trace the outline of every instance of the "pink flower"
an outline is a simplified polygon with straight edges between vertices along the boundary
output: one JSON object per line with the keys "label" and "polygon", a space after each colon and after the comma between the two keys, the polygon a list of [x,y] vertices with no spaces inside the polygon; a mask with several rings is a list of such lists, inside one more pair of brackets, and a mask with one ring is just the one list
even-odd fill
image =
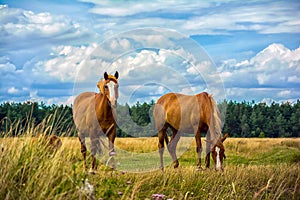
{"label": "pink flower", "polygon": [[129,181],[125,182],[129,185],[131,184],[131,181]]}
{"label": "pink flower", "polygon": [[159,200],[163,200],[167,197],[163,194],[153,194],[152,197],[152,199]]}
{"label": "pink flower", "polygon": [[115,156],[117,154],[113,151],[112,150],[109,154],[109,156]]}

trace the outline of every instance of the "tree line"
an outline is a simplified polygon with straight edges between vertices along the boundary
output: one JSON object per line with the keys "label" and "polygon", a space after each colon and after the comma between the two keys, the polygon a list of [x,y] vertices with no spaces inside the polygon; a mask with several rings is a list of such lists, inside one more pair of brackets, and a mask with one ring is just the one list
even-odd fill
{"label": "tree line", "polygon": [[[300,100],[293,104],[287,102],[282,104],[273,102],[272,104],[268,105],[264,103],[247,102],[225,101],[218,104],[220,110],[225,120],[223,128],[223,133],[228,133],[232,137],[299,137],[300,129]],[[26,132],[27,128],[43,125],[44,131],[51,134],[70,136],[76,136],[77,132],[72,117],[72,106],[64,105],[47,105],[44,103],[33,102],[11,103],[0,103],[0,133],[3,135],[8,132],[13,136],[20,135]],[[117,106],[118,120],[117,137],[142,137],[157,136],[154,126],[154,122],[152,113],[155,102],[151,101],[142,103],[138,102],[131,106],[127,104]]]}

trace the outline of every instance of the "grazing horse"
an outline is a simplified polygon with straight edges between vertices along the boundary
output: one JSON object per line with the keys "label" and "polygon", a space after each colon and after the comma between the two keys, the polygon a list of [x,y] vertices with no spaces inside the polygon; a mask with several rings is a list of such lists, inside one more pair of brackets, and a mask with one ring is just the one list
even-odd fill
{"label": "grazing horse", "polygon": [[[212,152],[212,156],[214,161],[216,170],[223,169],[223,160],[225,156],[223,142],[226,139],[227,135],[223,138],[221,138],[222,134],[221,131],[222,124],[221,123],[220,114],[215,101],[212,96],[205,92],[192,96],[175,93],[171,93],[164,95],[158,99],[153,112],[159,141],[158,145],[160,157],[160,166],[163,170],[163,161],[164,141],[166,141],[167,146],[174,163],[174,168],[178,168],[179,164],[176,154],[176,147],[180,137],[180,132],[187,133],[194,133],[196,144],[196,150],[198,154],[198,158],[197,165],[200,170],[201,168],[201,154],[202,150],[201,137],[201,133],[209,131],[206,135],[206,167],[209,168],[210,152]],[[166,132],[169,127],[172,131],[170,143]]]}
{"label": "grazing horse", "polygon": [[[116,107],[118,96],[118,79],[119,75],[117,71],[114,75],[108,75],[106,71],[104,74],[104,78],[99,81],[97,85],[101,93],[89,92],[85,92],[78,95],[74,101],[73,110],[73,118],[76,126],[78,130],[78,135],[81,145],[81,152],[83,156],[85,169],[87,169],[86,160],[86,150],[85,137],[89,136],[91,141],[92,169],[92,174],[97,168],[96,161],[95,157],[96,153],[101,154],[102,152],[100,146],[100,136],[107,135],[109,142],[109,155],[113,157],[114,151],[114,142],[116,135]],[[114,162],[113,167],[114,169]]]}
{"label": "grazing horse", "polygon": [[39,142],[40,143],[46,148],[51,151],[58,151],[62,145],[62,141],[61,140],[58,136],[54,135],[53,135],[40,134],[35,137],[32,137],[32,144]]}

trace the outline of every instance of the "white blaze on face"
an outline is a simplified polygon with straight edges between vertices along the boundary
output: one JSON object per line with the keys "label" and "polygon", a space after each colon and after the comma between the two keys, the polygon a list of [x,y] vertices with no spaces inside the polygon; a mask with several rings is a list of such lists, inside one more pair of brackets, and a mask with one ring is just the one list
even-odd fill
{"label": "white blaze on face", "polygon": [[116,83],[112,81],[110,81],[110,82],[106,84],[108,88],[110,96],[109,99],[112,105],[115,105],[116,99],[116,95],[115,91],[116,93],[115,89]]}
{"label": "white blaze on face", "polygon": [[218,147],[216,147],[215,151],[217,152],[216,163],[216,168],[219,169],[221,168],[220,154],[220,148]]}

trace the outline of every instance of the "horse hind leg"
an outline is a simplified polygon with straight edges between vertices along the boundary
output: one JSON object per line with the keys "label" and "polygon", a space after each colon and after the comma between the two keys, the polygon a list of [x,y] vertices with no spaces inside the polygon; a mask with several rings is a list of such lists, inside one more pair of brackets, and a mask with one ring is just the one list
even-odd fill
{"label": "horse hind leg", "polygon": [[172,136],[170,142],[168,146],[168,149],[173,161],[174,167],[174,168],[178,168],[179,164],[179,163],[176,153],[176,149],[178,142],[180,138],[180,134],[178,132],[175,128],[171,127],[172,131]]}
{"label": "horse hind leg", "polygon": [[110,164],[111,165],[111,169],[114,170],[116,169],[114,155],[115,157],[114,143],[116,135],[116,129],[114,129],[112,133],[108,135],[109,149],[109,157],[110,157],[107,164]]}
{"label": "horse hind leg", "polygon": [[[162,169],[164,169],[163,160],[164,146],[164,142],[167,137],[166,132],[166,131],[168,127],[167,125],[164,125],[162,129],[159,131],[158,132],[158,141],[159,139],[158,146],[160,158],[160,169],[164,170]],[[168,143],[167,139],[166,142]]]}

